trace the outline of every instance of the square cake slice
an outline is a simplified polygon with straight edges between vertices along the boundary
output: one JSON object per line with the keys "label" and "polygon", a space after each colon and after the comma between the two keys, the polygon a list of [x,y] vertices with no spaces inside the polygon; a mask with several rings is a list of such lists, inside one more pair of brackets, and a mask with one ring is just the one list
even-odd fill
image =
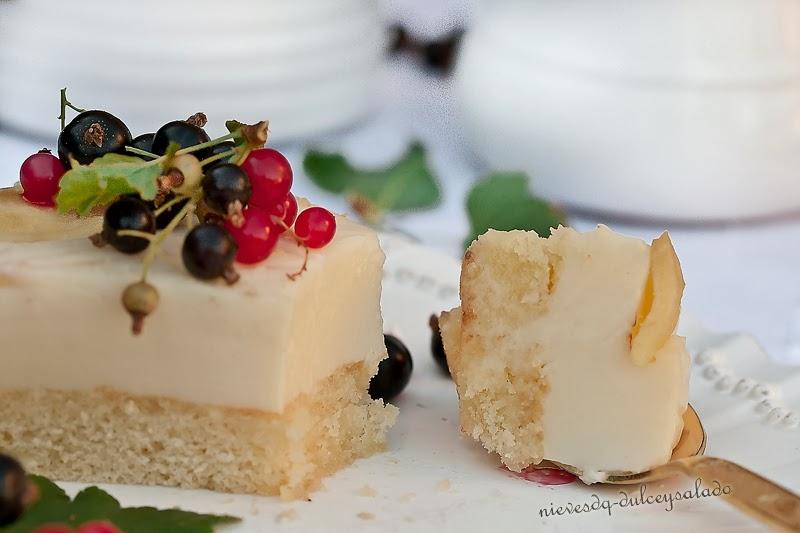
{"label": "square cake slice", "polygon": [[668,461],[682,431],[682,416],[687,407],[689,358],[682,338],[675,335],[683,287],[680,265],[666,233],[649,245],[638,239],[622,236],[603,226],[584,234],[569,228],[558,228],[547,240],[531,232],[487,232],[471,245],[465,256],[461,276],[461,306],[441,316],[440,325],[448,361],[459,395],[462,431],[499,455],[506,467],[517,472],[545,459],[574,467],[586,482],[602,481],[606,472],[639,472]]}
{"label": "square cake slice", "polygon": [[30,471],[60,480],[181,486],[230,492],[301,497],[318,484],[321,477],[384,448],[387,430],[396,418],[396,409],[368,397],[368,384],[385,354],[380,304],[383,257],[375,231],[337,216],[338,233],[326,248],[310,253],[307,270],[294,281],[287,278],[303,264],[304,251],[288,238],[282,238],[269,261],[252,267],[239,265],[241,280],[235,285],[199,281],[186,274],[180,258],[181,235],[170,237],[148,277],[159,287],[161,302],[138,337],[130,334],[130,319],[119,302],[122,289],[140,276],[141,258],[93,247],[87,238],[14,243],[14,230],[0,231],[0,451],[18,456]]}

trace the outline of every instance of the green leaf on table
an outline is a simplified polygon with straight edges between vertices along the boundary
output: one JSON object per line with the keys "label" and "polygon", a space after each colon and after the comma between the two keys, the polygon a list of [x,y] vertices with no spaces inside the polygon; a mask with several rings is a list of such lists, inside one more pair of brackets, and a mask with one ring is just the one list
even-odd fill
{"label": "green leaf on table", "polygon": [[566,217],[561,210],[548,202],[531,194],[528,187],[528,176],[523,173],[493,173],[483,178],[473,186],[467,197],[466,206],[471,229],[471,233],[465,242],[465,248],[489,229],[505,231],[512,230],[532,230],[544,237],[549,236],[551,229],[566,223]]}
{"label": "green leaf on table", "polygon": [[215,526],[240,522],[238,517],[201,514],[173,509],[161,510],[149,507],[123,508],[117,500],[98,487],[90,487],[83,490],[71,500],[59,487],[44,477],[30,476],[39,488],[40,498],[22,517],[12,524],[0,529],[0,533],[28,533],[45,524],[59,523],[75,527],[90,521],[108,521],[126,533],[151,533],[158,532],[181,533],[213,533]]}
{"label": "green leaf on table", "polygon": [[329,192],[348,195],[355,210],[368,219],[379,219],[385,212],[392,211],[398,212],[428,209],[436,206],[441,201],[441,193],[438,183],[427,163],[425,149],[419,142],[413,143],[401,159],[388,167],[380,169],[365,169],[353,167],[342,154],[310,151],[304,157],[304,170],[314,183]]}
{"label": "green leaf on table", "polygon": [[137,193],[145,200],[152,200],[158,192],[157,179],[162,172],[162,167],[158,164],[144,161],[136,157],[112,153],[94,160],[90,165],[75,166],[64,174],[60,182],[60,190],[56,198],[59,213],[74,211],[83,216],[88,215],[93,208],[107,204],[123,194]]}

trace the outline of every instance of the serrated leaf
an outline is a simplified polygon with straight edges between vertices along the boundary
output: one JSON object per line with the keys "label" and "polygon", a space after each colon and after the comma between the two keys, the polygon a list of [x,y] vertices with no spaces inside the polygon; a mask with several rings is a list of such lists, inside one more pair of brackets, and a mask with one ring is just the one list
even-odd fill
{"label": "serrated leaf", "polygon": [[109,521],[126,533],[213,533],[215,526],[239,522],[240,518],[224,515],[208,515],[173,509],[161,510],[151,507],[122,508],[116,499],[98,487],[90,487],[83,490],[72,500],[57,486],[45,478],[37,476],[30,476],[40,489],[40,499],[15,523],[0,529],[0,533],[29,533],[42,525],[56,523],[76,527],[88,521]]}
{"label": "serrated leaf", "polygon": [[402,158],[387,168],[379,169],[361,169],[353,167],[342,154],[309,151],[304,158],[304,170],[314,183],[327,191],[339,194],[349,194],[355,201],[368,203],[370,208],[380,213],[390,211],[396,212],[422,210],[436,206],[441,201],[441,193],[438,183],[427,163],[425,149],[420,143],[414,143]]}
{"label": "serrated leaf", "polygon": [[66,172],[61,179],[59,192],[55,200],[60,213],[74,211],[83,216],[87,215],[94,207],[105,205],[124,194],[137,193],[145,200],[152,200],[157,194],[157,178],[163,171],[158,164],[147,162],[135,157],[112,153],[100,157],[87,166],[77,166]]}
{"label": "serrated leaf", "polygon": [[528,176],[522,173],[496,173],[486,176],[476,183],[468,194],[466,206],[472,232],[465,242],[465,248],[474,240],[489,229],[505,231],[512,230],[532,230],[541,236],[548,237],[551,229],[567,222],[562,211],[548,202],[531,194],[528,187]]}

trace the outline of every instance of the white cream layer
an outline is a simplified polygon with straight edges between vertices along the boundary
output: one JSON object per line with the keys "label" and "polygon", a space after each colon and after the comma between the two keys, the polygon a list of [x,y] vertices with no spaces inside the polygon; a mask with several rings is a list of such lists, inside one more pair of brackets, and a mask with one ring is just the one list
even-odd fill
{"label": "white cream layer", "polygon": [[601,225],[596,231],[581,234],[569,229],[559,229],[551,239],[552,251],[561,257],[556,286],[548,301],[546,313],[532,320],[524,333],[528,343],[539,343],[549,387],[543,403],[544,458],[574,466],[587,473],[587,480],[596,471],[641,471],[666,462],[682,430],[682,415],[687,406],[689,357],[682,337],[673,336],[661,350],[653,363],[638,367],[631,361],[629,336],[643,292],[650,262],[649,246],[641,240],[617,234]]}
{"label": "white cream layer", "polygon": [[130,334],[130,319],[119,301],[123,288],[140,277],[141,256],[126,256],[109,248],[95,249],[87,239],[30,243],[0,243],[0,389],[49,388],[75,390],[108,387],[135,394],[163,396],[194,402],[280,412],[298,394],[314,392],[315,384],[345,364],[366,360],[376,361],[385,355],[380,307],[381,276],[384,257],[374,231],[338,216],[335,240],[322,250],[311,251],[307,271],[294,283],[285,276],[300,269],[304,253],[289,237],[282,237],[274,254],[267,261],[252,267],[237,265],[242,279],[234,286],[198,281],[187,274],[180,260],[180,235],[170,239],[148,277],[162,296],[157,311],[147,319],[141,337]]}

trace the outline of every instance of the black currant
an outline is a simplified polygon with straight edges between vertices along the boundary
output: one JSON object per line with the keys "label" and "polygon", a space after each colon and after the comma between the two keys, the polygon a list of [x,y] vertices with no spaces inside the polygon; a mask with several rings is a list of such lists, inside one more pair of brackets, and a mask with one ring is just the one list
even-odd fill
{"label": "black currant", "polygon": [[28,480],[25,471],[18,461],[8,456],[0,454],[0,527],[10,524],[18,519],[25,509],[26,505],[26,498],[28,490]]}
{"label": "black currant", "polygon": [[102,236],[104,241],[123,253],[132,254],[143,251],[149,244],[148,240],[141,237],[127,236],[117,236],[117,230],[133,230],[150,233],[155,233],[156,228],[155,217],[150,207],[143,200],[130,196],[125,196],[112,203],[105,212]]}
{"label": "black currant", "polygon": [[155,133],[145,133],[134,138],[129,145],[129,146],[152,153],[152,146]]}
{"label": "black currant", "polygon": [[247,205],[252,193],[251,183],[246,173],[239,166],[229,163],[214,166],[207,170],[202,182],[204,201],[211,210],[223,215],[230,215],[232,210],[238,207],[234,204],[239,201],[238,212]]}
{"label": "black currant", "polygon": [[[185,198],[172,205],[156,216],[156,226],[158,230],[164,229],[183,208],[189,200],[189,198]],[[165,196],[161,205],[171,201],[175,198],[175,194],[171,192]],[[153,202],[147,203],[154,212],[157,208]]]}
{"label": "black currant", "polygon": [[188,271],[197,278],[207,280],[223,277],[230,283],[235,282],[238,277],[232,267],[238,248],[234,239],[224,227],[213,223],[203,223],[192,229],[186,236],[182,249],[182,256],[183,262]]}
{"label": "black currant", "polygon": [[433,358],[436,363],[445,374],[450,375],[450,371],[447,361],[437,316],[432,314],[429,321],[429,325],[431,330],[431,338],[430,345]]}
{"label": "black currant", "polygon": [[398,338],[385,333],[384,338],[388,357],[379,363],[377,374],[372,377],[369,386],[369,394],[374,399],[381,399],[389,401],[401,393],[409,382],[413,368],[413,363],[411,355],[408,349]]}
{"label": "black currant", "polygon": [[81,164],[89,164],[95,159],[109,153],[125,153],[125,146],[131,143],[132,137],[128,127],[120,119],[105,111],[93,110],[79,113],[64,129],[58,137],[58,155],[65,168],[70,169],[70,156]]}
{"label": "black currant", "polygon": [[[228,152],[235,148],[235,143],[232,141],[225,141],[213,146],[209,150],[208,157]],[[208,168],[222,164],[225,164],[229,162],[229,157],[223,159],[212,162],[208,165]]]}
{"label": "black currant", "polygon": [[[171,143],[176,143],[182,148],[186,148],[207,142],[211,139],[206,132],[200,127],[185,121],[180,120],[176,120],[163,125],[154,135],[152,143],[152,153],[159,155],[163,155]],[[209,156],[210,150],[207,148],[194,153],[197,158],[201,160]]]}

